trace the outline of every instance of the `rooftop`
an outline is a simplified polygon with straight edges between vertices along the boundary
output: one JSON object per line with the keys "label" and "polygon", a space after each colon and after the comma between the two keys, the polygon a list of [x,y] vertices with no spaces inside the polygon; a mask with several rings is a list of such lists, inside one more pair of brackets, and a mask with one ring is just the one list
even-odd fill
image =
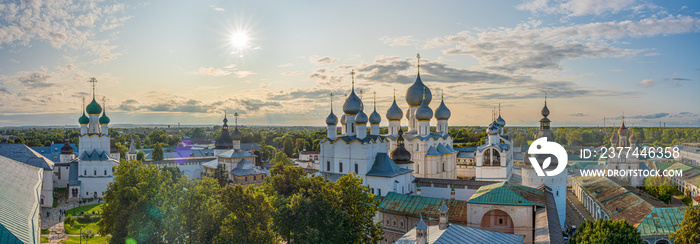
{"label": "rooftop", "polygon": [[543,191],[533,188],[511,183],[506,181],[492,184],[480,187],[472,196],[468,201],[470,203],[486,204],[509,205],[531,206],[534,205],[542,207],[545,207],[545,197]]}
{"label": "rooftop", "polygon": [[16,143],[14,144],[6,144],[2,143],[4,144],[0,144],[0,156],[6,157],[25,164],[44,169],[50,171],[53,169],[54,165],[53,161],[50,160],[23,144]]}
{"label": "rooftop", "polygon": [[467,202],[456,200],[435,198],[401,194],[393,192],[389,192],[384,198],[379,205],[378,210],[379,211],[395,214],[405,215],[417,218],[439,218],[439,208],[444,200],[449,209],[448,214],[448,218],[452,223],[467,224]]}
{"label": "rooftop", "polygon": [[[525,236],[491,231],[468,227],[451,223],[447,228],[441,230],[438,225],[427,226],[427,242],[437,244],[460,244],[483,243],[514,243],[522,244]],[[393,243],[402,244],[416,243],[416,228],[413,228],[402,237]]]}
{"label": "rooftop", "polygon": [[0,156],[0,187],[0,243],[33,243],[38,239],[39,229],[39,199],[42,183],[42,175],[43,169],[31,166],[15,160],[6,157]]}

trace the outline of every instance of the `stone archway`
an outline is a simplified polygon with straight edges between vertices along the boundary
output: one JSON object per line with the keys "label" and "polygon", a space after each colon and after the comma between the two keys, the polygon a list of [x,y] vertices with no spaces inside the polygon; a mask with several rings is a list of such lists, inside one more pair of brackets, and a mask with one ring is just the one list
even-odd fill
{"label": "stone archway", "polygon": [[481,229],[505,233],[514,234],[514,224],[512,219],[509,214],[501,210],[495,209],[496,210],[491,210],[485,213],[481,220]]}

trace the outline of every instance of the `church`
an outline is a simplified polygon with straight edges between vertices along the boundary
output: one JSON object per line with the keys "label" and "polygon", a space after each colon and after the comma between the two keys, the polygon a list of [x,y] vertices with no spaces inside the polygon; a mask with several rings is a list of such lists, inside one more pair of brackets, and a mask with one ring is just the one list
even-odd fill
{"label": "church", "polygon": [[64,145],[61,152],[61,163],[68,163],[69,167],[68,184],[69,198],[79,197],[80,198],[102,198],[107,188],[109,183],[113,182],[113,175],[115,170],[115,166],[119,165],[119,154],[112,145],[108,127],[110,120],[102,106],[96,101],[95,94],[95,83],[98,81],[93,77],[90,81],[93,87],[92,91],[93,99],[84,109],[82,116],[78,120],[80,127],[79,153],[75,154]]}

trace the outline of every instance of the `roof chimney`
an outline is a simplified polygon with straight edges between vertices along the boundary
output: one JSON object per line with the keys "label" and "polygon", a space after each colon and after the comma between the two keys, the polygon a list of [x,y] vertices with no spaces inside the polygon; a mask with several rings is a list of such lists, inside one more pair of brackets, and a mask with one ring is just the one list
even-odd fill
{"label": "roof chimney", "polygon": [[439,209],[440,213],[439,222],[439,229],[442,230],[446,229],[448,226],[448,215],[447,217],[448,208],[443,200],[441,207]]}
{"label": "roof chimney", "polygon": [[453,186],[451,189],[451,199],[454,200],[455,200],[455,194],[456,196],[455,189]]}
{"label": "roof chimney", "polygon": [[424,221],[421,219],[416,228],[416,244],[427,244],[427,235],[426,233],[428,228]]}

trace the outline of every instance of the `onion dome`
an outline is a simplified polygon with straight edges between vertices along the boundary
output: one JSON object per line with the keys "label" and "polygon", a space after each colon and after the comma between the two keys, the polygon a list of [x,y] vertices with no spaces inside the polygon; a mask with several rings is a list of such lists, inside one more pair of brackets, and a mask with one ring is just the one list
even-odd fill
{"label": "onion dome", "polygon": [[415,114],[416,119],[421,120],[428,120],[432,119],[433,115],[433,111],[432,110],[428,105],[428,103],[426,99],[423,99],[423,102],[420,103],[420,105],[416,111]]}
{"label": "onion dome", "polygon": [[228,127],[227,123],[228,121],[225,114],[225,118],[223,119],[223,123],[224,122],[222,127],[221,134],[216,140],[215,143],[215,149],[231,149],[233,148],[233,144],[232,140],[228,131]]}
{"label": "onion dome", "polygon": [[623,121],[621,126],[618,130],[619,137],[620,136],[628,136],[629,134],[629,130],[625,127],[624,120]]}
{"label": "onion dome", "polygon": [[232,140],[236,140],[240,141],[242,138],[243,134],[238,130],[237,125],[234,130],[231,134],[231,136]]}
{"label": "onion dome", "polygon": [[496,121],[494,121],[494,122],[490,124],[486,131],[487,133],[487,134],[491,135],[498,134],[500,131],[500,129]]}
{"label": "onion dome", "polygon": [[506,122],[501,116],[499,112],[499,115],[497,119],[496,120],[496,121],[500,127],[505,127],[506,123]]}
{"label": "onion dome", "polygon": [[610,139],[611,144],[615,144],[617,143],[619,138],[617,134],[616,133],[612,133],[612,135]]}
{"label": "onion dome", "polygon": [[102,107],[98,104],[94,98],[93,99],[86,107],[86,112],[90,115],[99,115],[102,111]]}
{"label": "onion dome", "polygon": [[451,113],[449,109],[446,106],[444,102],[444,100],[442,100],[440,105],[439,106],[435,111],[435,118],[439,120],[446,120],[450,118],[451,117]]}
{"label": "onion dome", "polygon": [[66,131],[66,136],[64,140],[64,144],[62,148],[60,154],[72,154],[74,153],[74,149],[70,146],[70,141],[67,133]]}
{"label": "onion dome", "polygon": [[396,102],[396,101],[395,97],[393,103],[387,111],[386,116],[386,117],[389,121],[396,120],[401,120],[403,116],[403,112]]}
{"label": "onion dome", "polygon": [[357,114],[355,118],[355,123],[358,125],[366,125],[368,121],[368,117],[361,109]]}
{"label": "onion dome", "polygon": [[110,123],[110,119],[106,116],[106,111],[99,119],[99,123],[102,124],[108,124]]}
{"label": "onion dome", "polygon": [[379,124],[381,121],[381,116],[377,113],[376,108],[375,109],[371,114],[369,117],[369,123],[372,124]]}
{"label": "onion dome", "polygon": [[542,116],[547,117],[550,113],[549,108],[548,110],[546,102],[546,98],[545,96],[545,101],[544,106],[541,111]]}
{"label": "onion dome", "polygon": [[406,149],[404,143],[403,131],[401,128],[398,132],[398,136],[396,140],[397,144],[397,146],[395,150],[391,153],[391,157],[394,162],[398,164],[405,163],[413,163],[409,160],[411,160],[411,156],[410,152]]}
{"label": "onion dome", "polygon": [[410,107],[416,107],[421,105],[422,100],[426,100],[427,105],[431,104],[430,103],[432,98],[432,94],[429,88],[425,86],[420,77],[420,74],[418,74],[415,82],[408,89],[406,93],[406,101]]}
{"label": "onion dome", "polygon": [[353,87],[353,89],[350,95],[348,96],[343,105],[343,110],[345,114],[354,115],[361,111],[362,109],[362,102],[360,98],[356,95]]}
{"label": "onion dome", "polygon": [[342,125],[346,125],[346,116],[344,113],[341,117],[340,122]]}
{"label": "onion dome", "polygon": [[89,124],[90,120],[85,114],[84,111],[82,115],[79,119],[79,123],[82,125],[85,124]]}
{"label": "onion dome", "polygon": [[630,133],[630,135],[629,140],[630,144],[636,144],[637,140],[637,139],[634,133]]}
{"label": "onion dome", "polygon": [[332,110],[331,111],[331,112],[326,119],[326,124],[329,126],[333,126],[337,125],[338,121],[338,119],[336,115],[334,114]]}

